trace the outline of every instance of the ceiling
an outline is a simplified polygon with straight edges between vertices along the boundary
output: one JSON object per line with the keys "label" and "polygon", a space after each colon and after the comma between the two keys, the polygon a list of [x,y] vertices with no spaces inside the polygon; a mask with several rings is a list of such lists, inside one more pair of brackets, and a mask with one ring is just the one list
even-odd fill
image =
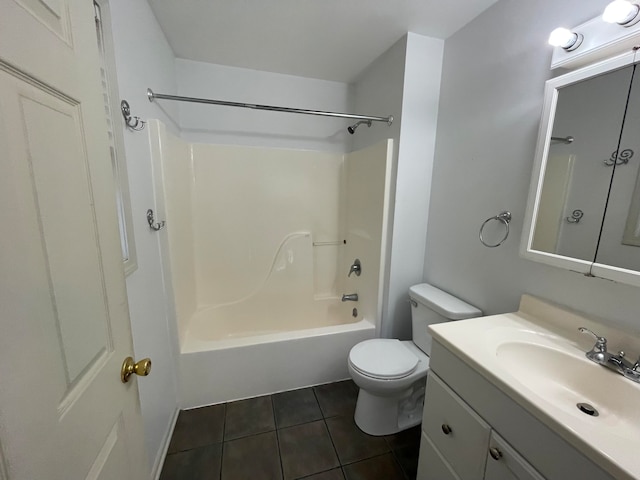
{"label": "ceiling", "polygon": [[355,80],[360,72],[408,31],[444,40],[497,1],[493,0],[226,0],[148,0],[176,56],[180,58],[212,63],[349,83]]}

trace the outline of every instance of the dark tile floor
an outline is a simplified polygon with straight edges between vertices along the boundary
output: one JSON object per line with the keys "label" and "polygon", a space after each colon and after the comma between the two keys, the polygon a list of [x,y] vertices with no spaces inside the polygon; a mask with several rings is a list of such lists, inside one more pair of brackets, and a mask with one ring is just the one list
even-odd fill
{"label": "dark tile floor", "polygon": [[160,480],[259,480],[263,479],[352,480],[415,480],[420,436],[420,426],[384,438],[366,435],[354,424],[353,417],[358,390],[353,381],[344,381],[308,388],[180,412],[162,471]]}

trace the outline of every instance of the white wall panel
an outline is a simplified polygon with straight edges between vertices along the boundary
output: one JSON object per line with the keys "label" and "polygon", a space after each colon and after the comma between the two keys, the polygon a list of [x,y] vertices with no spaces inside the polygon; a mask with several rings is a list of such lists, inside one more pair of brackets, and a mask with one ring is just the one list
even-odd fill
{"label": "white wall panel", "polygon": [[[543,98],[544,82],[553,75],[549,69],[552,52],[546,41],[550,31],[561,25],[574,26],[600,14],[608,2],[597,0],[514,2],[502,0],[447,40],[445,50],[437,141],[427,239],[424,279],[481,308],[485,314],[516,311],[521,293],[531,293],[636,329],[640,328],[637,316],[640,306],[637,288],[592,278],[519,258],[519,246]],[[489,250],[478,241],[478,229],[483,221],[505,209],[512,211],[511,235],[501,247]]]}
{"label": "white wall panel", "polygon": [[[174,354],[176,332],[173,316],[165,301],[165,292],[159,243],[164,233],[151,232],[145,217],[147,208],[156,208],[148,130],[140,132],[125,131],[124,137],[138,262],[138,269],[127,278],[127,285],[135,353],[138,358],[149,357],[153,360],[153,372],[143,383],[138,381],[148,455],[154,469],[160,468],[167,439],[173,426],[177,402],[176,361]],[[131,104],[132,113],[144,119],[160,118],[171,127],[177,119],[177,105],[155,105],[148,102],[145,91],[149,87],[169,93],[176,93],[173,53],[146,1],[110,0],[119,94]]]}

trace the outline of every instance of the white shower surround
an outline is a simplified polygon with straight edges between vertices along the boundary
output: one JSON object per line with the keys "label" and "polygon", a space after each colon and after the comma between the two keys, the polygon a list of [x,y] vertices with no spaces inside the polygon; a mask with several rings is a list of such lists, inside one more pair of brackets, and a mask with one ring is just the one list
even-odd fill
{"label": "white shower surround", "polygon": [[[166,218],[167,227],[161,236],[167,270],[168,306],[175,308],[180,345],[179,364],[179,395],[181,408],[189,408],[297,388],[348,378],[347,357],[352,345],[375,336],[379,326],[384,272],[384,238],[388,217],[392,144],[390,140],[348,155],[323,152],[197,144],[190,145],[167,132],[161,122],[150,121],[150,133],[156,191],[157,218]],[[363,276],[345,278],[350,264],[357,256],[363,262]],[[358,292],[360,302],[340,302],[340,294]],[[314,242],[336,242],[340,244],[315,246]],[[356,318],[351,315],[353,306],[359,310]]]}

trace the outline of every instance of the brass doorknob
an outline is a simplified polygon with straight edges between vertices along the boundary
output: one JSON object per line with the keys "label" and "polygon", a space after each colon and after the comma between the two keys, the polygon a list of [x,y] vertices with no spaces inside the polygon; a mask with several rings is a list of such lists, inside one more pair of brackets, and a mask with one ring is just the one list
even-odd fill
{"label": "brass doorknob", "polygon": [[135,363],[133,357],[127,357],[124,361],[121,370],[121,380],[123,383],[127,383],[131,375],[135,373],[137,375],[142,376],[148,376],[151,370],[152,361],[148,358],[143,359]]}

